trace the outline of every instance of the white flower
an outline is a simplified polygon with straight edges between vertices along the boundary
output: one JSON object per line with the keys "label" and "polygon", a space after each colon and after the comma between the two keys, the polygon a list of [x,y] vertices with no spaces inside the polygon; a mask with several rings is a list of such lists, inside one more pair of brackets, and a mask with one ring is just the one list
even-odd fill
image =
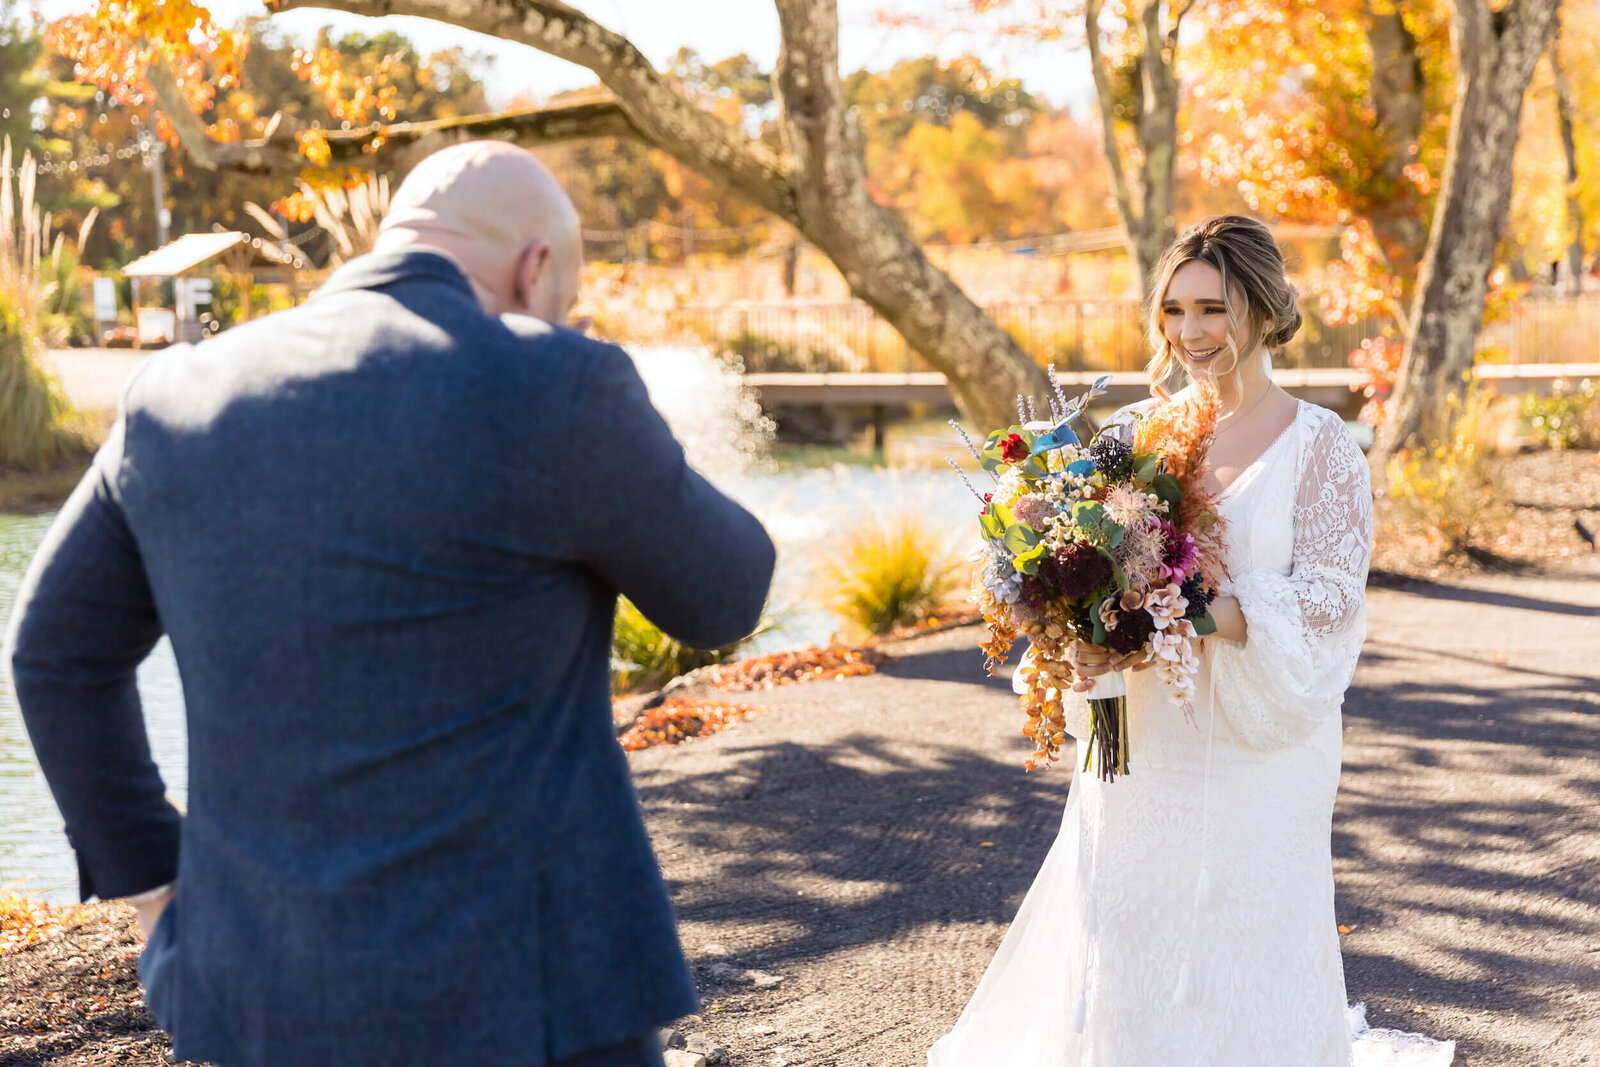
{"label": "white flower", "polygon": [[1180,586],[1170,583],[1165,586],[1151,591],[1146,597],[1144,606],[1151,616],[1158,631],[1165,631],[1175,624],[1181,622],[1188,607],[1188,600],[1181,595]]}

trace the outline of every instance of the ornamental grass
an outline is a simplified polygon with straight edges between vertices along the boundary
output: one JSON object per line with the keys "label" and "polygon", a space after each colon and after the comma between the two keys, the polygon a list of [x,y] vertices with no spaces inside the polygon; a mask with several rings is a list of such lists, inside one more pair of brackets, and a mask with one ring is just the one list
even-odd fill
{"label": "ornamental grass", "polygon": [[843,536],[830,553],[822,558],[816,578],[816,599],[827,606],[851,628],[873,637],[916,625],[937,613],[962,585],[960,569],[943,546],[942,539],[922,518],[912,515],[901,515],[890,519],[869,521]]}
{"label": "ornamental grass", "polygon": [[[60,234],[52,242],[50,216],[42,212],[34,197],[37,165],[28,152],[14,168],[9,137],[0,150],[0,467],[37,472],[84,454],[87,446],[80,419],[74,414],[58,384],[39,362],[46,346],[40,325],[41,313],[58,285],[48,279],[59,272],[65,245]],[[80,250],[87,229],[79,237]]]}
{"label": "ornamental grass", "polygon": [[1504,531],[1511,519],[1511,509],[1497,491],[1497,479],[1488,433],[1494,394],[1470,376],[1465,389],[1452,395],[1421,436],[1424,444],[1395,454],[1388,462],[1386,476],[1388,494],[1403,516],[1435,538],[1445,555],[1464,553],[1487,542]]}
{"label": "ornamental grass", "polygon": [[742,641],[717,649],[696,649],[673,639],[648,619],[628,599],[619,597],[613,630],[612,651],[612,690],[614,694],[638,693],[658,689],[674,678],[699,668],[728,661],[757,637],[772,630],[777,622],[771,615],[765,616],[754,633]]}

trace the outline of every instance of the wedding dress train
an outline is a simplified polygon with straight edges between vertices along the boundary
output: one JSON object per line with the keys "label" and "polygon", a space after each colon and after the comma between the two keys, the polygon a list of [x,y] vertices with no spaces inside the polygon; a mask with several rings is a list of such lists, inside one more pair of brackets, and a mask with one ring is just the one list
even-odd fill
{"label": "wedding dress train", "polygon": [[[1363,1007],[1347,1008],[1334,907],[1330,827],[1341,758],[1341,706],[1365,633],[1364,586],[1371,545],[1371,500],[1366,462],[1336,415],[1302,402],[1294,422],[1224,493],[1230,585],[1249,622],[1249,642],[1203,641],[1192,726],[1151,671],[1128,675],[1130,773],[1111,784],[1075,772],[1060,832],[996,955],[955,1028],[929,1051],[930,1067],[1443,1067],[1454,1059],[1453,1043],[1366,1027]],[[1079,697],[1067,703],[1067,725],[1076,738],[1088,734],[1087,707]]]}

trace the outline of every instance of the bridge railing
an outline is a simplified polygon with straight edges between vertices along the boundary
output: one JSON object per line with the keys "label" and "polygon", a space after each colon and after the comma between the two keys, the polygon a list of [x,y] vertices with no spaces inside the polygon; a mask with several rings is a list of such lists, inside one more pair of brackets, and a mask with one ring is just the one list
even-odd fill
{"label": "bridge railing", "polygon": [[[898,333],[864,304],[856,302],[686,306],[667,312],[667,325],[675,334],[691,336],[738,357],[748,372],[919,372],[933,369],[905,343]],[[1123,300],[1056,300],[991,301],[984,307],[1040,366],[1054,364],[1062,371],[1133,371],[1141,369],[1147,357],[1144,316],[1139,303]],[[1308,307],[1306,326],[1285,353],[1284,363],[1291,367],[1322,368],[1347,366],[1349,353],[1365,338],[1378,335],[1377,323],[1362,322],[1333,328],[1321,322]]]}

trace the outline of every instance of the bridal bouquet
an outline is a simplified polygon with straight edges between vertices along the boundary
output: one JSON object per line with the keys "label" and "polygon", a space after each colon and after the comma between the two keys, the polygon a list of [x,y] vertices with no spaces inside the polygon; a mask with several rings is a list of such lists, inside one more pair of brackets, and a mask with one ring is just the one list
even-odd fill
{"label": "bridal bouquet", "polygon": [[[1208,610],[1222,571],[1221,518],[1201,476],[1218,409],[1214,393],[1163,405],[1136,423],[1131,444],[1108,432],[1096,433],[1086,446],[1070,427],[1109,380],[1103,377],[1087,393],[1069,402],[1057,386],[1047,422],[1019,397],[1019,424],[989,434],[980,449],[957,423],[964,442],[995,485],[982,494],[962,475],[982,504],[978,519],[983,540],[974,557],[983,563],[977,597],[988,631],[983,646],[987,669],[994,674],[1019,633],[1027,635],[1035,653],[1020,667],[1027,734],[1036,744],[1029,770],[1040,760],[1053,761],[1066,738],[1062,693],[1069,690],[1088,695],[1092,722],[1083,764],[1108,782],[1128,770],[1128,713],[1120,669],[1147,661],[1191,719],[1197,661],[1190,639],[1216,630]],[[1076,670],[1071,653],[1087,644],[1106,648],[1114,672],[1091,678]]]}

